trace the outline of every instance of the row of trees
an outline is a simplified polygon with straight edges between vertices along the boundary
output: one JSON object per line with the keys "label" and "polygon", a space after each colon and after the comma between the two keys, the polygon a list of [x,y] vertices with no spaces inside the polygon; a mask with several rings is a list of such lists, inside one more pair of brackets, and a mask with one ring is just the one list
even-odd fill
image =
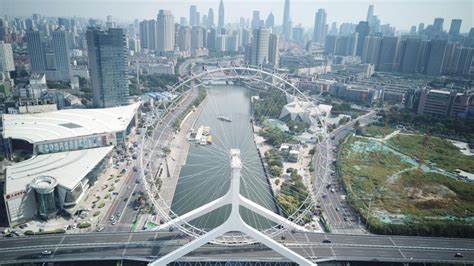
{"label": "row of trees", "polygon": [[283,168],[282,157],[278,152],[278,151],[274,149],[270,149],[265,152],[265,158],[267,162],[269,167],[269,171],[272,177],[278,177],[281,175]]}
{"label": "row of trees", "polygon": [[[280,191],[277,196],[277,200],[280,205],[283,209],[283,214],[286,216],[290,215],[298,211],[298,209],[303,210],[307,208],[305,201],[308,196],[307,188],[302,181],[302,176],[298,174],[296,169],[287,169],[290,173],[290,178],[282,183]],[[304,218],[306,223],[310,220],[309,216]]]}
{"label": "row of trees", "polygon": [[278,118],[284,105],[286,105],[286,97],[282,92],[273,90],[269,92],[263,92],[259,94],[260,100],[255,102],[254,109],[254,116],[257,122],[262,123],[265,119],[270,118]]}

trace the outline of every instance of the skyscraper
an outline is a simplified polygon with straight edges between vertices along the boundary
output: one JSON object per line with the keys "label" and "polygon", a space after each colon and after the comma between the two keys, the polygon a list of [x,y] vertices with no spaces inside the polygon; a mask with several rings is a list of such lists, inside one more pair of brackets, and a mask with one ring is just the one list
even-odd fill
{"label": "skyscraper", "polygon": [[279,43],[279,39],[277,35],[275,34],[270,34],[269,40],[268,55],[268,62],[276,67],[278,67],[279,63],[279,48],[278,50]]}
{"label": "skyscraper", "polygon": [[399,71],[403,73],[417,73],[419,65],[419,61],[421,58],[420,54],[421,40],[416,38],[409,38],[402,41],[400,45],[400,62]]}
{"label": "skyscraper", "polygon": [[440,31],[439,32],[443,31],[443,28],[444,18],[435,18],[434,21],[433,25],[433,29],[436,31]]}
{"label": "skyscraper", "polygon": [[224,27],[224,7],[223,0],[220,0],[219,10],[218,19],[218,31],[216,32],[220,33],[222,28]]}
{"label": "skyscraper", "polygon": [[182,27],[180,27],[178,33],[178,41],[177,39],[179,50],[182,51],[189,51],[191,48],[191,31],[190,27],[186,26]]}
{"label": "skyscraper", "polygon": [[265,22],[265,27],[271,29],[273,33],[274,23],[274,15],[271,13],[270,13],[267,18]]}
{"label": "skyscraper", "polygon": [[162,52],[169,52],[174,50],[175,40],[174,17],[171,12],[172,11],[166,10],[159,10],[157,18],[157,51]]}
{"label": "skyscraper", "polygon": [[70,81],[71,77],[70,71],[71,67],[70,68],[69,50],[68,33],[62,27],[52,32],[52,48],[54,53],[56,69],[55,74],[55,80]]}
{"label": "skyscraper", "polygon": [[442,67],[444,63],[446,50],[447,46],[447,40],[431,40],[428,44],[427,48],[426,53],[424,72],[425,74],[432,75],[436,76],[442,74]]}
{"label": "skyscraper", "polygon": [[0,41],[0,72],[5,72],[14,71],[15,69],[12,48],[10,43],[5,43],[2,41]]}
{"label": "skyscraper", "polygon": [[204,43],[203,37],[204,38],[203,28],[198,26],[196,26],[192,28],[191,37],[191,48],[192,50],[200,48],[202,48]]}
{"label": "skyscraper", "polygon": [[251,25],[252,25],[252,29],[256,29],[260,28],[261,24],[260,18],[260,14],[259,11],[255,10],[254,9],[253,13]]}
{"label": "skyscraper", "polygon": [[462,20],[460,19],[452,19],[449,32],[449,35],[454,35],[452,36],[459,35],[462,22]]}
{"label": "skyscraper", "polygon": [[210,28],[214,26],[214,13],[212,8],[209,8],[208,12],[207,21],[207,28]]}
{"label": "skyscraper", "polygon": [[371,22],[374,15],[374,7],[373,5],[369,5],[367,15],[366,21],[370,23]]}
{"label": "skyscraper", "polygon": [[42,32],[35,30],[28,30],[26,33],[27,48],[30,60],[31,68],[32,73],[45,73],[46,69],[46,65],[45,48],[44,40]]}
{"label": "skyscraper", "polygon": [[141,22],[140,22],[139,26],[140,34],[140,45],[142,49],[145,49],[156,50],[156,21],[154,20],[145,20]]}
{"label": "skyscraper", "polygon": [[398,45],[398,41],[399,41],[398,37],[392,37],[384,36],[381,41],[377,60],[377,64],[375,66],[375,70],[380,71],[385,71],[389,72],[394,70],[395,68],[395,62],[397,51]]}
{"label": "skyscraper", "polygon": [[324,9],[319,9],[317,13],[315,15],[314,32],[313,37],[313,41],[320,43],[323,43],[325,39],[326,18],[326,13]]}
{"label": "skyscraper", "polygon": [[363,52],[361,58],[362,58],[362,62],[366,63],[375,64],[377,63],[378,55],[380,47],[380,45],[381,37],[377,36],[367,36],[365,39]]}
{"label": "skyscraper", "polygon": [[363,51],[365,42],[365,37],[368,36],[369,32],[370,32],[370,28],[367,21],[360,21],[357,27],[356,26],[356,31],[358,34],[358,39],[356,53],[357,56],[362,56]]}
{"label": "skyscraper", "polygon": [[88,28],[86,35],[87,39],[89,62],[89,68],[93,94],[93,104],[95,107],[102,108],[124,105],[128,103],[129,90],[127,76],[127,54],[125,40],[125,36],[122,29],[116,28],[112,28],[107,31],[102,31],[97,28]]}
{"label": "skyscraper", "polygon": [[254,65],[258,65],[263,64],[268,62],[268,52],[270,35],[270,31],[269,29],[259,28],[261,29],[257,29],[253,30],[253,37],[251,47],[251,57],[250,64]]}
{"label": "skyscraper", "polygon": [[191,5],[190,7],[190,11],[189,19],[191,28],[192,26],[196,26],[198,25],[197,22],[198,18],[197,9],[195,5]]}
{"label": "skyscraper", "polygon": [[290,0],[285,0],[284,12],[282,28],[284,37],[289,40],[291,37],[291,27],[289,22],[290,4]]}

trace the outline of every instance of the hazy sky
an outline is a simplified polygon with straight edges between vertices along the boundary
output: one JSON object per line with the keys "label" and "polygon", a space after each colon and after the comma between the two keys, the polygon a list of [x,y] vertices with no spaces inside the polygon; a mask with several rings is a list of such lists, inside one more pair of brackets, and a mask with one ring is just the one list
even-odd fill
{"label": "hazy sky", "polygon": [[[375,4],[375,15],[379,16],[382,24],[389,23],[393,25],[399,30],[409,30],[411,25],[417,25],[421,22],[432,24],[434,17],[445,17],[444,30],[448,30],[452,18],[459,18],[463,20],[461,31],[466,33],[474,25],[474,0],[379,0],[368,1],[362,0],[329,0],[321,1],[299,0],[290,0],[290,16],[294,25],[301,23],[306,27],[313,27],[315,12],[320,8],[326,9],[328,23],[336,21],[338,25],[342,22],[351,22],[355,23],[366,18],[368,4]],[[159,9],[170,9],[175,17],[175,22],[179,22],[179,17],[184,16],[189,19],[189,8],[191,4],[197,5],[197,9],[201,14],[206,14],[211,6],[214,10],[215,23],[217,23],[217,15],[219,0],[196,0],[192,1],[186,0],[0,0],[0,15],[21,16],[29,16],[33,13],[39,13],[45,15],[73,17],[71,16],[93,17],[105,19],[107,15],[112,15],[115,20],[147,19],[156,18]],[[241,16],[251,18],[253,10],[260,10],[261,19],[266,19],[269,13],[273,12],[276,24],[282,24],[284,0],[224,0],[226,22],[237,22]]]}

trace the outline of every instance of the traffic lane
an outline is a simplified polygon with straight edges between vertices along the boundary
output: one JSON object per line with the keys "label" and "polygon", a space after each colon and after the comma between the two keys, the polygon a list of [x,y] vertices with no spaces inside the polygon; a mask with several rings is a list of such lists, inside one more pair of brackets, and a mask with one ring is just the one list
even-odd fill
{"label": "traffic lane", "polygon": [[404,259],[403,255],[398,249],[386,248],[364,247],[347,247],[333,246],[332,249],[336,257],[342,258],[347,257],[358,258],[356,257],[364,258],[364,260],[378,259],[389,258],[394,259],[397,261],[401,261]]}
{"label": "traffic lane", "polygon": [[0,241],[0,250],[4,248],[27,246],[31,245],[33,243],[36,245],[54,245],[60,243],[63,238],[66,235],[60,235],[56,236],[46,236],[28,237],[26,236],[10,238],[10,239],[6,238]]}
{"label": "traffic lane", "polygon": [[459,252],[457,251],[441,250],[409,249],[400,249],[400,251],[405,257],[409,259],[413,258],[413,260],[418,261],[442,261],[442,260],[455,262],[462,263],[474,263],[474,251],[459,251],[461,253],[462,257],[456,257],[455,254]]}
{"label": "traffic lane", "polygon": [[89,235],[86,237],[82,237],[78,235],[67,235],[67,237],[63,240],[62,244],[72,244],[93,243],[111,243],[124,242],[128,242],[130,235],[125,233],[109,234],[102,233],[98,233],[98,234]]}
{"label": "traffic lane", "polygon": [[436,238],[412,237],[403,237],[391,236],[390,238],[395,245],[400,246],[410,247],[417,246],[426,247],[424,246],[443,248],[453,248],[470,249],[474,249],[474,239],[461,239],[447,238],[443,238],[442,241],[437,241]]}

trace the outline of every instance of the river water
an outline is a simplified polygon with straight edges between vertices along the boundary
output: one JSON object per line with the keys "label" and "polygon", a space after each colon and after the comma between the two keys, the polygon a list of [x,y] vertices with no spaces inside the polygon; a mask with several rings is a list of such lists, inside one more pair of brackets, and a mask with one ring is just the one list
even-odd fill
{"label": "river water", "polygon": [[[179,215],[188,212],[209,202],[225,194],[229,187],[231,170],[229,156],[230,149],[241,149],[241,158],[243,165],[240,190],[241,194],[269,209],[275,211],[276,207],[260,161],[254,141],[250,119],[251,115],[250,98],[255,93],[245,88],[231,85],[213,85],[208,88],[207,97],[204,108],[195,125],[195,129],[201,126],[210,126],[213,140],[212,145],[203,146],[196,144],[191,144],[185,165],[182,167],[172,205],[172,210]],[[217,226],[223,222],[230,212],[230,206],[225,206],[191,222],[198,227],[209,229]],[[251,225],[260,229],[267,228],[272,225],[269,221],[241,207],[241,213],[244,220]],[[228,122],[217,120],[217,116],[225,116],[230,118],[233,122]]]}

